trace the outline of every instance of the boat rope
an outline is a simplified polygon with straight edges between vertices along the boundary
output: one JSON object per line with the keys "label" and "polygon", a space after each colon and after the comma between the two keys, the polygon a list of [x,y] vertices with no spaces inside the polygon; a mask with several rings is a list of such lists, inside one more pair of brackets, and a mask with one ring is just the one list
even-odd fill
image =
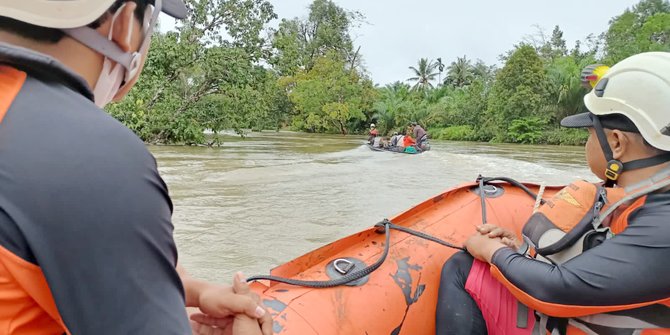
{"label": "boat rope", "polygon": [[[482,179],[484,183],[484,184],[488,184],[494,181],[500,181],[508,183],[514,186],[518,187],[531,197],[534,199],[537,199],[538,195],[533,192],[527,187],[523,184],[511,178],[507,177],[481,177],[481,176],[476,180]],[[544,204],[545,200],[541,200],[541,204]]]}
{"label": "boat rope", "polygon": [[484,188],[484,179],[481,175],[478,177],[479,187],[479,193],[481,204],[481,213],[482,225],[486,225],[487,221],[486,200],[486,192]]}
{"label": "boat rope", "polygon": [[539,189],[535,204],[534,203],[533,213],[537,213],[542,203],[542,197],[543,197],[546,186],[547,185],[543,182],[542,182]]}
{"label": "boat rope", "polygon": [[322,281],[309,281],[286,278],[269,275],[264,275],[254,276],[247,279],[248,282],[260,280],[267,280],[279,282],[291,285],[315,288],[326,288],[344,285],[362,278],[372,273],[382,265],[388,256],[390,245],[390,230],[396,230],[431,241],[447,247],[459,250],[464,251],[465,249],[427,234],[405,227],[394,224],[389,219],[385,219],[375,225],[379,232],[385,233],[385,238],[384,249],[379,259],[373,264],[365,268],[337,279]]}
{"label": "boat rope", "polygon": [[247,279],[247,282],[262,280],[267,280],[274,281],[296,286],[300,286],[314,288],[326,288],[340,286],[362,278],[370,274],[382,265],[388,255],[390,246],[390,231],[392,223],[388,220],[384,220],[376,225],[378,227],[383,226],[385,235],[385,241],[383,253],[375,263],[365,268],[355,272],[353,272],[337,279],[322,281],[312,281],[300,280],[269,275],[260,275],[251,277]]}
{"label": "boat rope", "polygon": [[[386,219],[376,224],[377,232],[385,234],[385,238],[384,249],[381,256],[376,262],[369,266],[360,270],[347,274],[340,278],[329,280],[302,280],[269,275],[260,275],[249,277],[246,282],[262,280],[266,280],[278,282],[295,286],[299,286],[313,288],[329,288],[344,285],[360,279],[370,274],[379,268],[384,262],[389,254],[391,230],[397,230],[456,250],[465,251],[465,247],[460,247],[431,235],[394,224],[389,219]],[[518,187],[534,199],[539,199],[540,204],[545,202],[541,199],[542,193],[538,196],[524,185],[513,179],[505,177],[487,178],[479,176],[477,180],[480,188],[480,195],[482,206],[482,221],[486,224],[486,205],[485,201],[486,195],[483,186],[493,181],[503,181]]]}

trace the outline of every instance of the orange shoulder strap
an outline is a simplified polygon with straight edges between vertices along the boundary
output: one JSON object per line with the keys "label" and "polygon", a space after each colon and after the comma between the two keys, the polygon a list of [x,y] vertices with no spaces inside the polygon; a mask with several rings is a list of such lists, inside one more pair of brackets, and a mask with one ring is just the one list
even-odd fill
{"label": "orange shoulder strap", "polygon": [[643,196],[635,201],[628,207],[615,217],[610,226],[610,228],[614,234],[618,234],[622,232],[627,228],[628,224],[628,218],[633,212],[641,207],[645,204],[647,197]]}
{"label": "orange shoulder strap", "polygon": [[0,123],[1,123],[11,105],[21,89],[27,77],[26,73],[7,66],[0,66]]}

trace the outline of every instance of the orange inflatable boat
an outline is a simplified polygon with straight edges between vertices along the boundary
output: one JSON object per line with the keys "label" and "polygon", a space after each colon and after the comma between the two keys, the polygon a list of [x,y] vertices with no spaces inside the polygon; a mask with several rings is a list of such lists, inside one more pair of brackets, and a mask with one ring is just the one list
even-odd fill
{"label": "orange inflatable boat", "polygon": [[[272,280],[255,281],[252,286],[273,314],[275,333],[283,335],[333,335],[337,334],[376,335],[408,335],[435,334],[435,311],[441,268],[444,263],[482,222],[482,203],[485,203],[487,222],[514,229],[520,235],[522,226],[531,214],[536,203],[535,194],[540,191],[537,185],[524,185],[484,179],[481,183],[470,183],[449,190],[371,228],[329,244],[273,269],[270,275],[289,279],[300,285],[291,285]],[[552,197],[561,187],[548,187],[544,192],[544,198]],[[300,286],[305,284],[328,287],[324,288]],[[480,196],[482,184],[485,197]]]}

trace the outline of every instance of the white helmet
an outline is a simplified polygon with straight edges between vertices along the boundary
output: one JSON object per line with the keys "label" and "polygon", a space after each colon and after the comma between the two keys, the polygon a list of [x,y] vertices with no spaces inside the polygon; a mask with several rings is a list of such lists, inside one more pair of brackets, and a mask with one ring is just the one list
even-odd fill
{"label": "white helmet", "polygon": [[[5,0],[0,1],[0,16],[7,17],[34,25],[50,28],[62,29],[83,27],[93,22],[102,16],[117,0]],[[183,0],[162,0],[162,11],[167,14],[176,18],[181,19],[185,17],[187,13]],[[153,3],[153,0],[147,0],[147,2]]]}
{"label": "white helmet", "polygon": [[[102,70],[94,89],[95,103],[101,107],[112,101],[118,92],[122,90],[138,76],[142,66],[142,60],[148,49],[152,34],[160,12],[164,12],[176,18],[183,18],[188,14],[183,0],[143,0],[150,5],[146,10],[143,30],[144,36],[139,50],[134,52],[127,52],[123,50],[112,40],[111,31],[106,38],[87,25],[95,21],[111,8],[117,0],[0,0],[0,15],[38,26],[61,30],[70,37],[89,47],[105,57]],[[116,13],[112,20],[112,25],[116,17]]]}
{"label": "white helmet", "polygon": [[375,128],[376,126],[373,122],[370,126],[370,128]]}
{"label": "white helmet", "polygon": [[635,55],[624,60],[612,67],[597,84],[592,92],[585,96],[584,101],[586,106],[590,112],[597,115],[622,114],[632,121],[649,144],[664,151],[670,151],[670,52],[650,52]]}

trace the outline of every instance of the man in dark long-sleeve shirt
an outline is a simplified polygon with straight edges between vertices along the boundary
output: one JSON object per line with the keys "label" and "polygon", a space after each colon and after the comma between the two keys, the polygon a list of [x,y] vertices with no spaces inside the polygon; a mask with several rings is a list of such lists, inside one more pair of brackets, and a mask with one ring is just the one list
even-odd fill
{"label": "man in dark long-sleeve shirt", "polygon": [[[271,333],[269,316],[253,297],[232,287],[207,283],[190,277],[177,265],[178,253],[173,237],[172,204],[167,187],[159,174],[155,159],[136,135],[100,108],[113,100],[123,98],[136,81],[147,55],[152,33],[161,11],[176,18],[184,18],[188,12],[182,0],[116,0],[50,1],[0,1],[0,333],[11,335],[38,334],[50,335],[109,334],[168,334],[181,335],[234,330],[237,335],[261,334],[258,317],[263,321],[265,334]],[[186,306],[199,308],[200,312],[188,320]],[[235,324],[225,323],[235,316]]]}
{"label": "man in dark long-sleeve shirt", "polygon": [[412,132],[413,136],[416,140],[416,147],[421,150],[427,150],[428,148],[428,136],[426,132],[418,123],[414,122],[410,123],[410,125]]}
{"label": "man in dark long-sleeve shirt", "polygon": [[[633,199],[628,205],[609,217],[609,228],[616,235],[564,262],[548,263],[518,253],[518,239],[514,233],[491,225],[480,226],[466,244],[469,254],[459,253],[444,265],[436,318],[438,334],[543,334],[554,331],[583,334],[670,334],[670,267],[666,266],[670,255],[670,188],[659,184],[660,190]],[[586,147],[587,162],[592,171],[608,184],[616,184],[619,190],[629,188],[639,190],[641,186],[658,184],[670,170],[670,133],[667,129],[670,121],[670,53],[647,53],[631,57],[614,66],[584,99],[589,112],[569,117],[560,122],[563,126],[588,128],[590,134]],[[569,215],[556,215],[557,220],[568,220]],[[571,222],[551,222],[556,225],[570,226]],[[535,314],[543,321],[536,324]],[[516,301],[523,303],[518,309]]]}

